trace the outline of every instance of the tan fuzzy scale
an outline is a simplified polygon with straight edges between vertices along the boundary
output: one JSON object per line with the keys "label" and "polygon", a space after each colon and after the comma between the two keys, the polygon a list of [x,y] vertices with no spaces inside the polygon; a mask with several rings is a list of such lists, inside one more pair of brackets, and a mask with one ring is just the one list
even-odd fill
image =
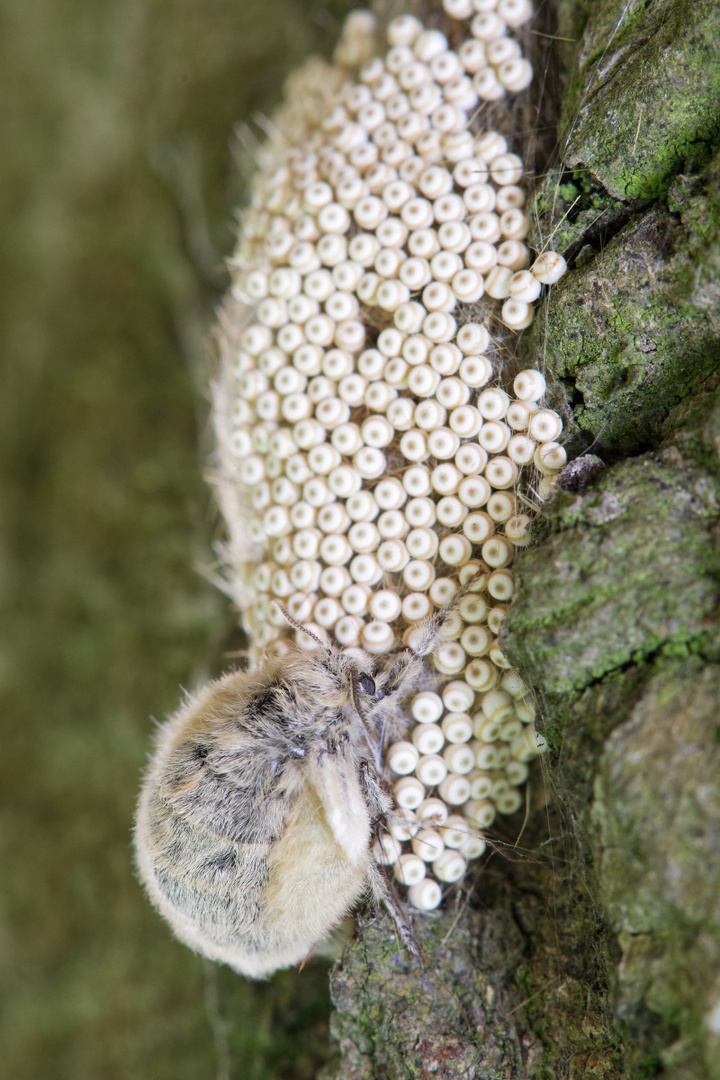
{"label": "tan fuzzy scale", "polygon": [[523,163],[502,135],[482,128],[482,103],[526,87],[533,73],[511,32],[533,13],[521,0],[500,0],[497,5],[445,0],[446,14],[461,19],[466,36],[458,49],[410,15],[390,22],[386,55],[368,58],[368,13],[355,13],[342,40],[341,56],[364,61],[355,77],[315,60],[291,77],[287,101],[273,121],[277,137],[264,147],[232,261],[233,285],[221,315],[221,366],[213,394],[218,466],[216,484],[228,534],[223,550],[228,589],[242,612],[254,659],[267,650],[281,656],[294,636],[301,647],[313,647],[312,639],[288,626],[275,600],[318,637],[379,656],[413,643],[418,622],[451,601],[460,584],[475,580],[453,615],[434,658],[434,680],[408,704],[413,727],[386,752],[396,805],[407,822],[379,840],[375,858],[393,869],[416,907],[429,910],[441,902],[441,884],[458,880],[485,847],[482,835],[497,816],[519,810],[528,762],[544,749],[525,685],[510,671],[496,639],[514,590],[512,564],[516,549],[528,544],[533,502],[522,496],[531,487],[544,499],[565,461],[559,416],[542,404],[545,380],[536,369],[521,372],[509,386],[500,377],[498,331],[504,356],[512,353],[512,335],[532,322],[534,302],[566,269],[562,256],[548,250],[535,259],[527,246]]}

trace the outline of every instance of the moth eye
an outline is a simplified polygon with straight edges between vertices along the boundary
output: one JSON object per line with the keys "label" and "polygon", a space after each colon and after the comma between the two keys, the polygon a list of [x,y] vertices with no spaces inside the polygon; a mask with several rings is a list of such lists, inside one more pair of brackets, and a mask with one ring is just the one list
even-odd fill
{"label": "moth eye", "polygon": [[375,683],[373,679],[369,674],[362,672],[357,676],[357,686],[363,693],[370,694],[375,694]]}

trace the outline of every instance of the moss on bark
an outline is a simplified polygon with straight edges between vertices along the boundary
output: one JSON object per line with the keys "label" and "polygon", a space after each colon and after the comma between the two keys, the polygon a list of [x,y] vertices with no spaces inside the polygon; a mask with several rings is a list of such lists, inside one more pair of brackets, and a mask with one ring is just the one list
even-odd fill
{"label": "moss on bark", "polygon": [[[555,400],[570,419],[569,430],[578,451],[591,444],[598,454],[617,458],[657,444],[663,421],[674,404],[699,392],[720,362],[718,299],[720,292],[720,159],[716,158],[698,177],[677,177],[666,197],[627,220],[627,207],[620,217],[614,203],[615,221],[603,228],[603,208],[593,223],[594,207],[565,224],[554,241],[575,259],[574,269],[549,296],[532,329],[530,347],[542,354],[552,376],[560,381]],[[546,189],[539,200],[541,215],[550,211],[550,191]]]}
{"label": "moss on bark", "polygon": [[590,171],[610,197],[624,201],[656,197],[665,191],[675,175],[687,169],[695,170],[707,162],[720,133],[720,69],[717,64],[718,12],[714,0],[670,0],[666,2],[635,0],[605,0],[597,4],[584,1],[573,9],[565,4],[565,30],[579,39],[563,103],[558,135],[564,165]]}
{"label": "moss on bark", "polygon": [[714,477],[689,460],[674,445],[612,466],[586,495],[560,496],[552,510],[551,534],[521,557],[516,569],[521,584],[505,637],[514,659],[552,699],[580,689],[618,669],[663,654],[700,651],[712,647],[713,619],[720,596],[718,556],[714,550],[719,491]]}
{"label": "moss on bark", "polygon": [[550,533],[519,560],[522,588],[505,626],[506,651],[542,694],[550,753],[549,769],[568,822],[572,822],[591,885],[621,949],[610,998],[625,1034],[627,1074],[707,1078],[717,1076],[717,1036],[711,1029],[712,1011],[718,1001],[715,959],[720,949],[717,908],[720,874],[717,833],[720,774],[717,744],[720,636],[718,632],[720,503],[719,473],[720,395],[717,390],[670,416],[668,439],[654,452],[617,463],[584,495],[559,497],[549,513]]}
{"label": "moss on bark", "polygon": [[603,901],[623,955],[617,970],[616,1008],[631,1034],[631,1061],[642,1054],[662,1061],[668,1075],[687,1077],[720,1076],[720,1039],[713,1013],[720,1001],[720,912],[717,905],[720,888],[720,666],[691,656],[655,664],[636,704],[605,742],[595,781],[590,823]]}

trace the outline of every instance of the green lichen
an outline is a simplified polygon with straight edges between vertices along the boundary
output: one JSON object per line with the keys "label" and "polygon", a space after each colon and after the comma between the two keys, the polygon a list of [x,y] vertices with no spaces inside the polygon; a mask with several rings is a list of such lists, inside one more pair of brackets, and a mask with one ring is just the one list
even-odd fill
{"label": "green lichen", "polygon": [[556,397],[573,405],[573,419],[568,428],[580,447],[593,442],[600,456],[633,453],[657,442],[663,421],[674,404],[697,393],[720,363],[720,233],[717,210],[720,187],[717,162],[695,183],[679,180],[672,191],[671,209],[656,205],[628,222],[606,245],[601,235],[594,236],[596,247],[554,291],[545,311],[539,312],[528,348],[542,355],[552,374],[563,382]]}
{"label": "green lichen", "polygon": [[577,68],[565,96],[559,139],[562,159],[567,166],[588,169],[612,197],[623,200],[654,198],[666,190],[676,172],[702,167],[719,132],[720,69],[716,58],[720,17],[715,0],[627,3],[616,2],[590,8],[591,16],[577,45]]}
{"label": "green lichen", "polygon": [[717,493],[714,484],[708,489],[705,505],[688,489],[686,468],[668,452],[621,463],[609,470],[587,496],[565,497],[555,511],[553,535],[526,553],[517,566],[521,587],[503,638],[515,657],[552,696],[577,690],[619,668],[640,662],[669,643],[684,645],[704,635],[707,619],[720,600],[712,535],[717,518]]}

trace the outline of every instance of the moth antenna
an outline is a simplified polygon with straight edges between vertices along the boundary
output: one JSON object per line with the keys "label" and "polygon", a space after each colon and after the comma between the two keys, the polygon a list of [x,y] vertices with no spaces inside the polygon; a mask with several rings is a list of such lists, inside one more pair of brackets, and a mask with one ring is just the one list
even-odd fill
{"label": "moth antenna", "polygon": [[329,651],[327,646],[315,633],[293,618],[290,614],[280,602],[276,600],[274,600],[280,612],[290,626],[304,633],[316,641],[321,648],[325,651]]}
{"label": "moth antenna", "polygon": [[386,718],[383,716],[380,721],[378,728],[377,743],[377,748],[381,767],[384,763],[384,759],[386,728]]}
{"label": "moth antenna", "polygon": [[471,591],[474,583],[483,578],[485,571],[480,571],[459,587],[453,599],[447,604],[435,615],[427,619],[421,626],[424,632],[422,638],[417,646],[408,650],[416,659],[422,659],[433,652],[438,643],[437,639],[442,626],[461,600]]}

